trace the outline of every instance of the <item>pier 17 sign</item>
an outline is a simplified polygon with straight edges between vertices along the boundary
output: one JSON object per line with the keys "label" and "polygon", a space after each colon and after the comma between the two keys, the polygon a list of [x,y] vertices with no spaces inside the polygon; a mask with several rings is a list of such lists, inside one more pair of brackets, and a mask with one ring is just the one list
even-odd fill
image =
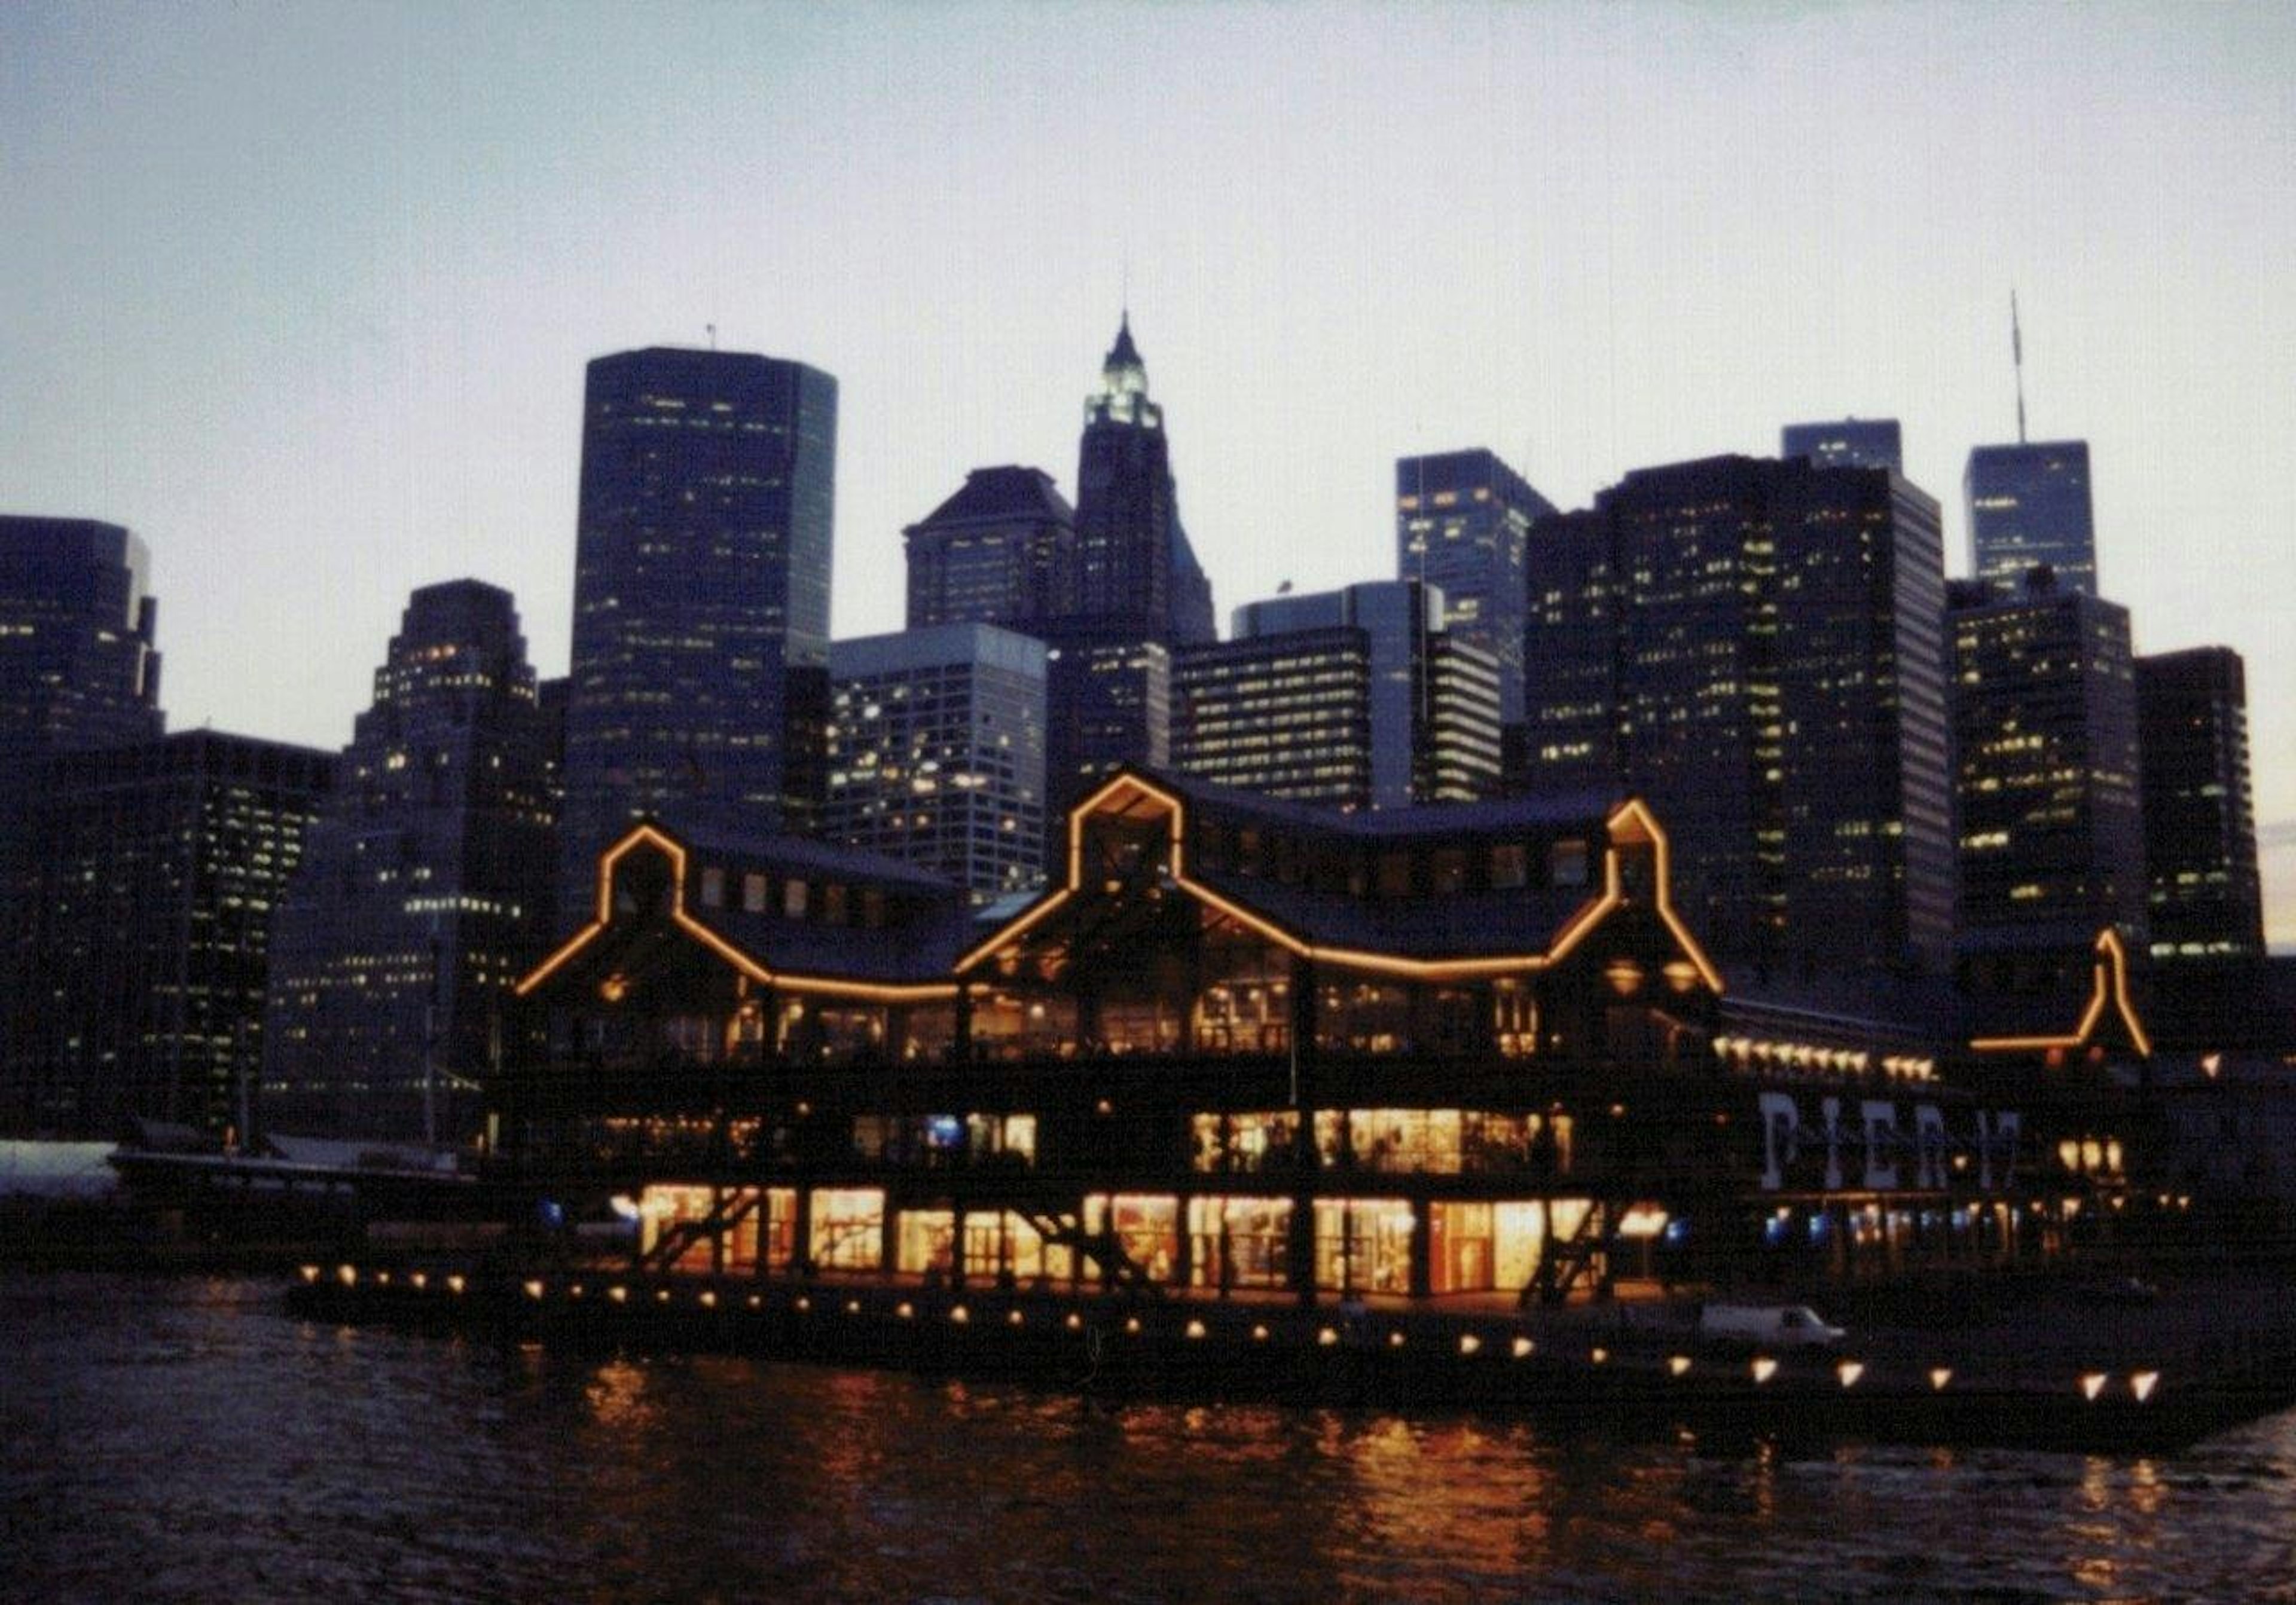
{"label": "pier 17 sign", "polygon": [[1959,1158],[1964,1169],[1973,1160],[1980,1191],[2008,1186],[2013,1180],[2021,1123],[2017,1111],[1972,1110],[1966,1132],[1949,1131],[1944,1111],[1931,1102],[1912,1103],[1910,1122],[1903,1117],[1906,1107],[1889,1099],[1851,1099],[1830,1094],[1806,1101],[1790,1092],[1769,1091],[1759,1095],[1764,1141],[1763,1187],[1766,1191],[1857,1188],[1866,1191],[1944,1191]]}

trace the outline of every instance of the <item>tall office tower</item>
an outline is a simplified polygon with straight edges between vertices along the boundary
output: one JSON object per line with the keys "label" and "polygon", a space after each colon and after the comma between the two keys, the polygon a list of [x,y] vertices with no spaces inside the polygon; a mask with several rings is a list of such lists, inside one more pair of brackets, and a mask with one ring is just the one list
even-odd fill
{"label": "tall office tower", "polygon": [[1047,649],[1037,640],[980,623],[960,623],[835,643],[830,659],[832,705],[825,832],[833,839],[929,868],[968,888],[976,905],[1040,885],[1045,866],[1045,741]]}
{"label": "tall office tower", "polygon": [[[1172,651],[1159,642],[1104,638],[1091,621],[1056,621],[1037,632],[1047,643],[1046,800],[1055,816],[1121,764],[1161,769],[1170,764]],[[1048,839],[1048,850],[1059,854],[1064,844]]]}
{"label": "tall office tower", "polygon": [[204,730],[49,757],[37,766],[28,826],[36,845],[33,896],[14,984],[5,1001],[4,1104],[10,1126],[61,1136],[113,1137],[131,1117],[242,1130],[260,1060],[271,914],[299,861],[304,833],[332,781],[332,754]]}
{"label": "tall office tower", "polygon": [[[414,590],[338,767],[338,789],[308,836],[302,864],[274,921],[264,1060],[264,1124],[277,1128],[362,1136],[451,1139],[469,1135],[478,1114],[475,1089],[499,1044],[509,987],[549,946],[557,865],[551,731],[511,594],[494,585],[463,579]],[[569,916],[587,917],[595,897]]]}
{"label": "tall office tower", "polygon": [[1885,469],[1903,474],[1900,425],[1896,419],[1860,420],[1854,418],[1834,422],[1786,425],[1781,432],[1781,457],[1806,456],[1817,467],[1856,467]]}
{"label": "tall office tower", "polygon": [[1725,457],[1632,472],[1587,511],[1542,520],[1532,535],[1525,651],[1529,783],[1538,794],[1620,789],[1646,797],[1668,822],[1677,847],[1677,902],[1725,953],[1758,961],[1942,968],[1951,957],[1954,889],[1942,636],[1942,536],[1936,501],[1891,471]]}
{"label": "tall office tower", "polygon": [[1076,609],[1076,516],[1048,475],[1032,467],[1007,466],[971,470],[963,487],[922,520],[904,529],[907,567],[907,627],[914,630],[966,621],[1021,629],[1071,614]]}
{"label": "tall office tower", "polygon": [[2036,565],[2049,565],[2061,589],[2098,594],[2087,445],[2083,440],[1976,446],[1969,455],[1964,487],[1971,543],[1971,572],[1997,595],[2014,598],[2022,593],[2026,573]]}
{"label": "tall office tower", "polygon": [[2019,595],[2003,597],[1981,581],[1955,582],[1949,619],[1955,676],[1953,707],[1960,846],[1962,945],[1972,959],[2012,953],[2084,952],[2107,924],[2138,942],[2145,931],[2145,883],[2136,691],[2128,612],[2118,605],[2061,585],[2045,568],[2030,572]]}
{"label": "tall office tower", "polygon": [[1233,639],[1184,649],[1175,657],[1173,757],[1177,769],[1219,783],[1283,798],[1358,808],[1473,799],[1496,794],[1499,781],[1499,679],[1493,657],[1444,626],[1446,602],[1439,589],[1413,581],[1387,581],[1250,603],[1235,611]]}
{"label": "tall office tower", "polygon": [[2150,942],[2154,959],[2259,959],[2265,954],[2261,893],[2252,802],[2243,660],[2226,647],[2204,647],[2137,658],[2136,674]]}
{"label": "tall office tower", "polygon": [[1145,368],[1129,331],[1128,315],[1103,364],[1101,388],[1086,399],[1080,448],[1076,515],[1078,568],[1077,614],[1093,622],[1101,639],[1112,643],[1120,638],[1179,644],[1216,638],[1210,593],[1181,520],[1161,408],[1149,398]]}
{"label": "tall office tower", "polygon": [[1449,610],[1449,626],[1462,642],[1480,647],[1496,660],[1504,723],[1512,730],[1524,721],[1522,642],[1528,541],[1532,522],[1557,511],[1514,470],[1486,448],[1398,459],[1396,469],[1398,578],[1424,582],[1441,590]]}
{"label": "tall office tower", "polygon": [[749,354],[656,348],[596,358],[587,367],[562,843],[563,914],[578,918],[600,848],[636,813],[707,829],[753,833],[805,822],[817,804],[803,789],[818,782],[825,706],[837,385],[830,376],[800,364]]}
{"label": "tall office tower", "polygon": [[0,780],[48,754],[150,739],[161,733],[164,720],[158,704],[160,656],[155,644],[156,601],[147,594],[149,555],[142,540],[119,526],[82,520],[0,515]]}

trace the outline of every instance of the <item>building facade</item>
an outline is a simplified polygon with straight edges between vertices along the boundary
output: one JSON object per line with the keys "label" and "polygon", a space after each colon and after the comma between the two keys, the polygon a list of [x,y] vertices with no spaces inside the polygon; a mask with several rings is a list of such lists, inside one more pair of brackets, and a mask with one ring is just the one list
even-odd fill
{"label": "building facade", "polygon": [[563,893],[577,899],[592,876],[596,847],[639,813],[745,831],[808,824],[817,811],[825,717],[837,388],[833,378],[800,364],[750,354],[655,348],[601,357],[589,364],[586,396],[565,780]]}
{"label": "building facade", "polygon": [[2098,929],[2110,927],[2140,952],[2144,943],[2146,892],[2135,675],[2127,610],[2062,585],[2047,569],[2036,569],[2019,595],[2002,597],[1982,581],[1956,582],[1949,623],[1955,662],[1954,713],[1964,950],[1975,960],[2021,953],[2084,952]]}
{"label": "building facade", "polygon": [[1048,475],[1031,467],[1009,466],[971,470],[962,488],[904,533],[907,569],[906,627],[915,630],[964,622],[1024,629],[1077,611],[1077,541],[1074,513]]}
{"label": "building facade", "polygon": [[1496,795],[1500,787],[1499,669],[1492,657],[1445,626],[1445,599],[1438,588],[1414,581],[1370,582],[1318,594],[1282,596],[1238,608],[1230,641],[1183,649],[1174,663],[1174,766],[1182,773],[1245,790],[1350,808],[1407,807],[1414,803],[1472,800]]}
{"label": "building facade", "polygon": [[141,539],[119,526],[85,520],[0,516],[0,776],[18,772],[51,753],[149,740],[161,733],[164,720],[158,701],[160,659],[155,643],[156,600],[148,594],[149,553]]}
{"label": "building facade", "polygon": [[2241,655],[2226,647],[2204,647],[2136,658],[2136,676],[2150,945],[2153,960],[2259,960],[2265,954],[2261,894],[2251,788],[2244,667]]}
{"label": "building facade", "polygon": [[1447,623],[1457,640],[1489,653],[1496,663],[1503,724],[1518,727],[1523,719],[1523,666],[1521,655],[1528,544],[1532,522],[1557,512],[1520,473],[1487,448],[1400,458],[1396,466],[1397,577],[1439,588],[1447,607]]}
{"label": "building facade", "polygon": [[1833,422],[1785,425],[1782,430],[1780,457],[1807,456],[1815,466],[1873,468],[1904,473],[1900,425],[1896,419],[1862,420],[1852,418]]}
{"label": "building facade", "polygon": [[300,866],[274,919],[265,1038],[262,1116],[266,1127],[330,1135],[455,1140],[474,1130],[478,1077],[498,1052],[506,989],[550,945],[557,872],[554,731],[543,707],[512,596],[496,586],[465,579],[415,590],[338,767],[338,788],[308,833]]}
{"label": "building facade", "polygon": [[[2070,996],[2030,1041],[1970,1037],[1952,1006],[1902,1020],[1736,996],[1673,904],[1668,836],[1644,804],[1510,800],[1470,808],[1341,814],[1124,771],[1070,814],[1068,870],[1039,899],[952,929],[947,903],[840,864],[848,921],[873,886],[876,941],[823,923],[817,885],[791,908],[776,889],[799,869],[647,827],[631,832],[604,864],[599,919],[525,979],[538,1050],[495,1080],[506,1181],[553,1198],[619,1189],[639,1200],[644,1265],[787,1285],[795,1313],[879,1288],[901,1289],[900,1319],[966,1320],[935,1298],[955,1290],[1217,1306],[1485,1299],[1487,1309],[1601,1293],[1638,1278],[1770,1287],[1873,1282],[2051,1258],[2148,1209],[2112,1075],[2146,1055],[2136,1012]],[[972,1312],[1000,1327],[1046,1321],[1046,1305],[1015,1303]],[[580,1274],[537,1280],[527,1298],[572,1299]],[[2120,984],[2106,952],[2094,979]]]}
{"label": "building facade", "polygon": [[59,1136],[115,1137],[133,1118],[243,1133],[261,1062],[271,921],[334,775],[333,754],[203,730],[51,757],[39,767],[29,825],[34,847],[33,896],[5,1012],[7,1119],[17,1129]]}
{"label": "building facade", "polygon": [[983,624],[962,623],[835,643],[830,653],[832,705],[825,832],[831,839],[928,868],[964,887],[978,903],[1037,888],[1044,873],[1046,648],[1035,639]]}
{"label": "building facade", "polygon": [[1963,483],[1971,545],[1971,575],[2002,596],[2020,594],[2027,572],[2036,565],[2049,565],[2064,589],[2095,595],[2099,593],[2087,442],[2069,440],[1975,447],[1969,457]]}
{"label": "building facade", "polygon": [[1078,588],[1076,612],[1096,624],[1104,637],[1155,641],[1170,646],[1215,638],[1216,633],[1210,588],[1181,520],[1162,408],[1150,398],[1144,364],[1130,333],[1127,316],[1103,364],[1101,387],[1085,402],[1085,427],[1080,443],[1076,512]]}
{"label": "building facade", "polygon": [[1666,813],[1688,862],[1678,895],[1719,952],[1759,961],[1943,968],[1952,957],[1954,873],[1942,641],[1942,536],[1936,502],[1889,471],[1727,457],[1636,471],[1598,496],[1594,509],[1542,520],[1534,532],[1525,648],[1529,779],[1535,794],[1631,790]]}

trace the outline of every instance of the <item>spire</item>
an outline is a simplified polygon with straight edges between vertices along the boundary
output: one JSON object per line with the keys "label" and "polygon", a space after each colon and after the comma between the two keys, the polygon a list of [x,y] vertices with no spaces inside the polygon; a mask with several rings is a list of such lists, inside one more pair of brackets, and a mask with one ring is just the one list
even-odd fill
{"label": "spire", "polygon": [[1128,327],[1128,306],[1121,312],[1119,333],[1104,361],[1104,371],[1113,371],[1122,367],[1145,371]]}

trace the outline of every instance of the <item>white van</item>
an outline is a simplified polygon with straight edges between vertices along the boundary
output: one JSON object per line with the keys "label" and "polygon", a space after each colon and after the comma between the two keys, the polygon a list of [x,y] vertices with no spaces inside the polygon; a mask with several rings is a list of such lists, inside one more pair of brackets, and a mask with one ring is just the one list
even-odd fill
{"label": "white van", "polygon": [[1708,1304],[1699,1308],[1695,1334],[1702,1339],[1778,1347],[1824,1347],[1838,1344],[1846,1335],[1843,1329],[1831,1325],[1808,1306]]}

